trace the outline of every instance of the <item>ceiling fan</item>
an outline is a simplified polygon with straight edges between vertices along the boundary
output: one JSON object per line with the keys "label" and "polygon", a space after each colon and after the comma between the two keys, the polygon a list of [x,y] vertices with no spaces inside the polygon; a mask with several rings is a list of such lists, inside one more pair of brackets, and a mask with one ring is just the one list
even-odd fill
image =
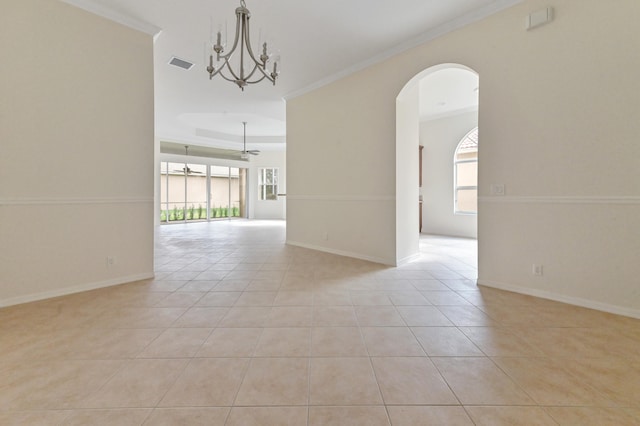
{"label": "ceiling fan", "polygon": [[246,126],[247,122],[243,122],[243,149],[240,156],[242,160],[247,160],[249,159],[249,155],[257,155],[261,152],[258,150],[247,150],[246,147]]}
{"label": "ceiling fan", "polygon": [[185,147],[185,162],[184,167],[180,170],[174,170],[171,172],[176,173],[180,173],[188,175],[197,174],[201,175],[205,174],[203,172],[195,171],[189,168],[187,162],[188,152],[188,148],[189,148],[186,144]]}

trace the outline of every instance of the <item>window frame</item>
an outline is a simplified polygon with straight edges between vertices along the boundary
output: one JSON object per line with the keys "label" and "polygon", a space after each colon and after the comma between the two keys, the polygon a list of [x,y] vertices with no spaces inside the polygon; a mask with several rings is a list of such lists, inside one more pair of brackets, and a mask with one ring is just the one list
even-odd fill
{"label": "window frame", "polygon": [[458,195],[459,191],[472,190],[476,190],[476,198],[478,193],[477,170],[478,165],[476,168],[476,185],[470,185],[458,186],[458,164],[467,164],[474,163],[478,164],[478,154],[476,149],[476,157],[467,159],[458,159],[459,151],[461,146],[473,133],[478,131],[478,127],[475,127],[464,136],[457,145],[454,153],[453,170],[453,192],[454,214],[461,215],[477,215],[477,203],[475,211],[462,210],[458,208]]}
{"label": "window frame", "polygon": [[[279,168],[275,167],[262,167],[258,169],[258,201],[278,201]],[[267,182],[269,180],[267,176],[269,170],[271,170],[271,182]],[[266,192],[268,187],[271,187],[271,193]],[[270,196],[273,198],[268,198]]]}

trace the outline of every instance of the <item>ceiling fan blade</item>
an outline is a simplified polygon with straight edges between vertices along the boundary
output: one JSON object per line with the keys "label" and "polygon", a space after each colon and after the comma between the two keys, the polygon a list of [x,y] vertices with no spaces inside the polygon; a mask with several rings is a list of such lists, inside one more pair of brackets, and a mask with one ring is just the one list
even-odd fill
{"label": "ceiling fan blade", "polygon": [[196,171],[193,170],[189,168],[184,168],[180,170],[171,170],[170,173],[176,173],[185,174],[185,173],[188,175],[197,174],[201,175],[205,174],[204,172]]}

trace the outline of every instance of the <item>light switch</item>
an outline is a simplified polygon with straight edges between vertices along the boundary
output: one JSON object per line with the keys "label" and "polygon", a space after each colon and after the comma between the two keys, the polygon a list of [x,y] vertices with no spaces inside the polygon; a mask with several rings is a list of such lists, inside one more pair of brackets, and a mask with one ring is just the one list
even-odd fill
{"label": "light switch", "polygon": [[550,7],[534,12],[528,15],[526,21],[526,29],[529,30],[539,27],[548,23],[553,20],[553,8]]}

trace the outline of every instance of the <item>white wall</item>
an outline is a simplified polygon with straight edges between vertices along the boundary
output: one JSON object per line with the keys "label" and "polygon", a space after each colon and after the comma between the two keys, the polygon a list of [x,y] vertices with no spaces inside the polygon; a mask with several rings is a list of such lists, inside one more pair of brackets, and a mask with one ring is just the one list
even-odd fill
{"label": "white wall", "polygon": [[286,203],[287,197],[282,196],[275,200],[258,200],[258,174],[260,168],[278,168],[279,180],[278,193],[283,194],[287,194],[287,181],[286,158],[285,152],[275,151],[263,151],[258,156],[253,156],[250,160],[251,167],[249,177],[249,217],[252,219],[286,219]]}
{"label": "white wall", "polygon": [[435,120],[425,121],[420,124],[420,144],[424,146],[423,153],[423,186],[421,191],[423,196],[423,233],[472,238],[477,238],[477,215],[454,214],[454,166],[453,161],[456,148],[464,136],[478,124],[478,112],[474,111]]}
{"label": "white wall", "polygon": [[[395,87],[378,83],[396,80],[395,70],[390,69],[373,84],[368,70],[346,78],[307,95],[287,101],[287,172],[289,177],[287,203],[287,243],[389,264],[396,263],[396,241],[395,112],[396,98],[407,80]],[[381,97],[389,102],[380,102]]]}
{"label": "white wall", "polygon": [[[460,63],[477,71],[481,81],[479,121],[480,134],[479,169],[480,199],[478,221],[480,283],[548,297],[640,317],[640,295],[635,264],[640,256],[640,234],[636,220],[640,215],[640,143],[640,120],[635,119],[640,108],[640,54],[640,28],[636,22],[640,9],[638,0],[618,0],[613,4],[599,0],[527,0],[511,8],[314,91],[287,101],[287,113],[289,193],[288,220],[288,239],[300,244],[391,261],[395,260],[395,160],[395,99],[402,88],[415,74],[440,63]],[[523,28],[526,14],[548,6],[555,7],[555,19],[551,24],[528,32]],[[506,197],[490,196],[491,183],[505,183]],[[544,276],[532,277],[532,263],[544,264]],[[322,241],[321,234],[328,227],[329,241]],[[340,238],[331,240],[336,231]]]}
{"label": "white wall", "polygon": [[[58,1],[42,0],[4,0],[0,17],[0,50],[8,60],[0,61],[0,250],[0,306],[14,304],[77,291],[151,277],[153,273],[153,75],[152,38]],[[107,267],[107,257],[114,257],[115,264]]]}
{"label": "white wall", "polygon": [[420,131],[419,118],[419,101],[420,93],[418,84],[409,84],[396,99],[396,142],[397,140],[395,166],[397,171],[396,182],[396,258],[394,264],[406,263],[419,255],[419,136]]}

